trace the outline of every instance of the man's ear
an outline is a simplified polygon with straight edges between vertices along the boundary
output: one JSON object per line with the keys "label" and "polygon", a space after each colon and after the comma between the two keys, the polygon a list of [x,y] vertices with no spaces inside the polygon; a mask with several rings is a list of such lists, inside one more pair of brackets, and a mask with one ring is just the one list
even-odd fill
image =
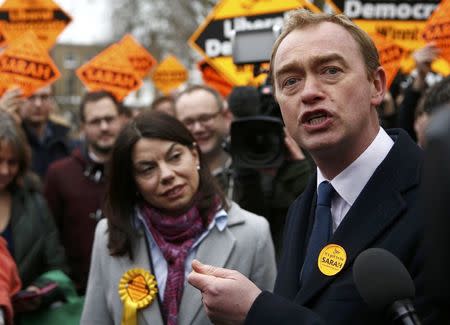
{"label": "man's ear", "polygon": [[234,117],[233,113],[231,111],[228,106],[228,102],[224,101],[222,111],[222,115],[226,123],[228,131],[229,129],[230,131],[232,120],[233,122]]}
{"label": "man's ear", "polygon": [[375,71],[372,76],[371,83],[372,83],[371,94],[371,103],[374,107],[378,107],[382,102],[384,98],[384,96],[386,92],[386,74],[383,68],[380,65]]}

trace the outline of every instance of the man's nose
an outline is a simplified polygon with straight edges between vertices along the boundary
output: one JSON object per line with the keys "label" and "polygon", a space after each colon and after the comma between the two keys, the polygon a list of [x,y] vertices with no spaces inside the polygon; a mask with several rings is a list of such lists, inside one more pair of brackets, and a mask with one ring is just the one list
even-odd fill
{"label": "man's nose", "polygon": [[191,127],[192,131],[194,132],[203,131],[205,129],[204,126],[200,121],[196,120],[197,121],[194,121]]}
{"label": "man's nose", "polygon": [[34,105],[37,106],[41,106],[43,101],[42,101],[41,97],[38,96],[34,98],[33,101]]}
{"label": "man's nose", "polygon": [[312,76],[309,76],[305,78],[305,79],[303,87],[301,91],[301,96],[302,102],[306,104],[310,104],[315,102],[323,98],[324,94],[323,94],[320,82],[318,79]]}
{"label": "man's nose", "polygon": [[100,128],[103,130],[108,129],[109,125],[109,122],[105,119],[101,119],[100,122]]}

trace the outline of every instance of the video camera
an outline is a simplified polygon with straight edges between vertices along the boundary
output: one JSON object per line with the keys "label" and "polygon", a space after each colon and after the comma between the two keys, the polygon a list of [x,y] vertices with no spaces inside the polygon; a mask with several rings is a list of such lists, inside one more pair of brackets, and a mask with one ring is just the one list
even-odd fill
{"label": "video camera", "polygon": [[[235,168],[249,168],[253,169],[279,167],[285,159],[286,152],[284,141],[285,136],[279,107],[274,98],[270,81],[266,80],[264,84],[258,88],[250,87],[235,87],[229,97],[229,105],[232,112],[237,118],[232,122],[230,134],[231,140],[229,149]],[[261,73],[261,64],[270,61],[270,56],[273,44],[277,38],[279,29],[275,28],[243,31],[235,32],[232,44],[233,61],[235,65],[254,64],[254,75]]]}

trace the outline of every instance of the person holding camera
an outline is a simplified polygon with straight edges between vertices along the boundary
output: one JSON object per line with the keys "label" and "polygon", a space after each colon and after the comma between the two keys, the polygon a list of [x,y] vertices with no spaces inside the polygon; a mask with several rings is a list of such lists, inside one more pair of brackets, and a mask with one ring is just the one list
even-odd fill
{"label": "person holding camera", "polygon": [[[209,87],[201,85],[194,85],[181,92],[176,99],[176,110],[177,116],[186,127],[190,130],[199,146],[212,173],[217,179],[228,198],[236,202],[247,210],[266,217],[270,223],[272,236],[278,256],[281,249],[281,240],[285,218],[289,206],[304,189],[310,174],[310,164],[301,149],[285,131],[281,130],[282,141],[285,148],[281,163],[276,168],[268,168],[262,164],[248,168],[242,168],[233,161],[232,156],[242,156],[246,154],[227,144],[227,140],[230,136],[230,129],[233,122],[237,118],[259,115],[263,111],[258,91],[253,87],[236,87],[231,94],[228,102],[224,101],[217,91]],[[258,136],[257,134],[235,135],[231,136],[246,137]]]}
{"label": "person holding camera", "polygon": [[259,88],[248,86],[240,86],[234,87],[228,98],[228,106],[234,117],[230,134],[230,152],[232,157],[234,182],[233,199],[246,209],[264,216],[269,220],[278,258],[281,252],[282,236],[287,212],[290,205],[304,190],[312,171],[311,166],[312,162],[287,132],[283,125],[278,106],[274,100],[270,86],[266,84]]}

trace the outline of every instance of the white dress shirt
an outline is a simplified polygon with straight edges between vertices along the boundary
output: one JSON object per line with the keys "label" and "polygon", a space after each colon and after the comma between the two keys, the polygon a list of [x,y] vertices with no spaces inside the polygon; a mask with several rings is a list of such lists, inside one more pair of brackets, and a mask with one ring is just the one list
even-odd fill
{"label": "white dress shirt", "polygon": [[324,177],[319,168],[317,168],[317,188],[322,181],[329,181],[332,185],[337,193],[332,200],[331,211],[333,222],[333,234],[362,191],[377,168],[386,157],[394,144],[394,142],[389,136],[384,129],[380,127],[378,134],[372,142],[361,155],[332,180],[328,180]]}

